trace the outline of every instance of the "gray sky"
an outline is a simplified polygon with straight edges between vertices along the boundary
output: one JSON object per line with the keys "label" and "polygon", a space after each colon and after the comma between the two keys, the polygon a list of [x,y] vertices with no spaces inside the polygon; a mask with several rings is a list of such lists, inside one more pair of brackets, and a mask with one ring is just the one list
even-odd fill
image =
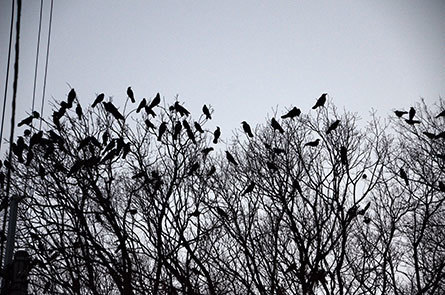
{"label": "gray sky", "polygon": [[[55,0],[46,96],[46,104],[53,98],[64,99],[69,90],[66,81],[75,88],[83,105],[92,103],[97,92],[113,95],[116,105],[123,105],[127,86],[131,85],[138,100],[144,97],[152,97],[159,91],[170,103],[176,94],[196,116],[205,102],[215,108],[214,121],[209,126],[221,125],[224,137],[230,137],[234,128],[240,128],[240,121],[245,120],[254,125],[261,122],[278,105],[280,114],[292,105],[299,106],[306,113],[322,93],[327,91],[338,107],[357,112],[365,119],[372,107],[383,117],[395,108],[409,106],[422,97],[432,104],[445,94],[445,1],[339,1],[127,1]],[[17,116],[20,120],[31,107],[31,103],[40,1],[23,1],[18,108]],[[0,92],[3,98],[10,15],[11,0],[2,0],[0,10],[0,67],[1,79]],[[40,108],[50,0],[45,0],[36,106]],[[13,94],[11,82],[8,94]]]}

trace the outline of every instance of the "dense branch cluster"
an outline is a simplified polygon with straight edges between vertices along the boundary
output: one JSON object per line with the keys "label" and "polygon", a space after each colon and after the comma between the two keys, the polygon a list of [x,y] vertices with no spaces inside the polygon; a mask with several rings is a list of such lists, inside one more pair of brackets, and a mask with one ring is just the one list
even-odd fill
{"label": "dense branch cluster", "polygon": [[[18,124],[28,127],[13,145],[13,162],[4,161],[0,177],[2,188],[6,169],[12,170],[12,195],[20,197],[17,246],[29,251],[33,259],[30,268],[30,293],[35,294],[418,294],[443,294],[445,290],[445,229],[443,221],[445,217],[445,117],[443,100],[433,111],[422,102],[408,112],[396,111],[396,116],[385,123],[375,118],[359,127],[356,114],[339,113],[323,93],[311,110],[305,113],[296,107],[267,119],[265,124],[252,127],[244,120],[230,145],[222,143],[220,127],[210,130],[206,127],[214,111],[205,105],[195,118],[178,99],[168,106],[158,93],[152,100],[137,99],[130,86],[127,90],[128,99],[122,111],[101,93],[89,108],[82,109],[74,89],[55,108],[50,121],[33,113]],[[42,119],[44,128],[41,132],[32,125],[36,119]],[[1,210],[7,207],[9,200],[3,198]]]}

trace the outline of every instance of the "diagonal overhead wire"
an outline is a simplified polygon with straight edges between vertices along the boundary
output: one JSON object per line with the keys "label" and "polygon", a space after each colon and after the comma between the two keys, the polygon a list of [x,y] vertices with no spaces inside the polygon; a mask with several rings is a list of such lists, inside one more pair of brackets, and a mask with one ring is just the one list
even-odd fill
{"label": "diagonal overhead wire", "polygon": [[37,80],[38,68],[39,56],[40,42],[42,22],[43,2],[43,0],[41,0],[40,5],[39,25],[37,43],[36,54],[35,65],[34,80],[32,102],[32,111],[34,111],[35,105],[35,100],[36,90]]}
{"label": "diagonal overhead wire", "polygon": [[9,45],[7,61],[6,73],[5,84],[5,88],[2,111],[0,133],[0,151],[2,150],[1,149],[3,138],[4,121],[5,115],[6,102],[7,96],[9,77],[9,73],[10,61],[12,42],[13,27],[14,17],[15,4],[15,0],[12,0],[12,4],[11,19],[10,28]]}
{"label": "diagonal overhead wire", "polygon": [[47,44],[46,58],[45,67],[44,78],[43,89],[42,100],[41,104],[40,117],[39,130],[41,130],[43,113],[44,108],[45,96],[47,77],[48,64],[50,48],[51,32],[52,25],[53,7],[53,0],[51,0],[50,14],[49,25],[48,35]]}

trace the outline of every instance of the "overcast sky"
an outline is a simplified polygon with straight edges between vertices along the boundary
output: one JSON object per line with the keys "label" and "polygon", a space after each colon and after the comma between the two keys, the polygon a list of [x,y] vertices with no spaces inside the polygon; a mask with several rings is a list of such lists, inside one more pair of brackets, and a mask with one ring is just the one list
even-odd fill
{"label": "overcast sky", "polygon": [[[52,98],[64,99],[69,90],[66,81],[75,88],[83,105],[91,104],[97,92],[112,96],[117,105],[122,105],[126,97],[126,88],[131,85],[138,100],[144,97],[153,97],[158,91],[170,103],[176,94],[194,114],[200,114],[203,103],[210,104],[215,110],[214,120],[210,126],[221,125],[224,137],[230,137],[234,128],[240,128],[240,121],[245,120],[254,125],[261,122],[277,105],[280,114],[292,105],[300,107],[306,113],[321,94],[326,91],[337,106],[359,113],[365,119],[372,107],[384,118],[394,108],[407,108],[422,97],[432,104],[445,94],[445,1],[250,1],[81,1],[55,0],[46,95],[46,105]],[[18,102],[18,119],[23,118],[26,111],[30,111],[35,60],[40,1],[23,1]],[[11,0],[2,0],[0,10],[0,67],[1,79],[0,92],[3,97],[11,5]],[[40,110],[50,0],[45,0],[38,77],[37,106]],[[13,94],[11,82],[8,94]]]}

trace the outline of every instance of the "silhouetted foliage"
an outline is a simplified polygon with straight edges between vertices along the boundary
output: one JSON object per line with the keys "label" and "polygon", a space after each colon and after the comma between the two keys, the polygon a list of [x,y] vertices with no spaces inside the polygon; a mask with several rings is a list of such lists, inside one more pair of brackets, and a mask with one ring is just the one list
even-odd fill
{"label": "silhouetted foliage", "polygon": [[[244,121],[229,145],[221,146],[221,128],[206,128],[214,110],[205,105],[196,117],[177,99],[169,106],[157,93],[150,102],[145,98],[137,99],[129,86],[127,96],[138,107],[122,109],[103,94],[98,95],[89,108],[79,104],[71,111],[76,95],[72,88],[66,100],[56,104],[50,121],[42,117],[44,130],[28,129],[13,145],[13,163],[4,161],[0,172],[3,176],[8,166],[13,169],[12,194],[21,197],[17,238],[17,246],[28,250],[32,256],[30,294],[387,294],[441,294],[445,292],[445,228],[443,222],[445,215],[445,156],[443,103],[431,110],[423,102],[408,112],[397,111],[388,123],[375,118],[359,127],[355,113],[339,113],[323,93],[311,111],[305,113],[294,107],[281,116],[275,114],[253,128]],[[33,114],[19,124],[28,125],[41,116]],[[1,209],[7,206],[8,200],[3,199]]]}

